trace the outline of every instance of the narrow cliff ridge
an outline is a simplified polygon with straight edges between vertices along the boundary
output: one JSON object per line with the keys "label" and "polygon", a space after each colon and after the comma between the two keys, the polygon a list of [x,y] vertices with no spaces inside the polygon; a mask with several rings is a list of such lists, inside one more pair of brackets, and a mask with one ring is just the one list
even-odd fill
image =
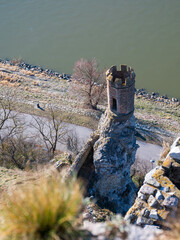
{"label": "narrow cliff ridge", "polygon": [[169,215],[173,215],[175,214],[179,204],[180,194],[180,136],[173,144],[170,151],[162,165],[163,166],[158,166],[152,170],[146,175],[143,186],[139,189],[138,195],[133,206],[130,208],[125,217],[127,219],[132,223],[143,226],[148,225],[161,225],[165,219],[166,220]]}
{"label": "narrow cliff ridge", "polygon": [[135,125],[135,120],[133,115],[129,120],[123,122],[119,122],[117,115],[108,109],[107,109],[105,113],[100,120],[98,130],[99,138],[94,145],[94,150],[93,161],[95,169],[95,174],[92,189],[91,187],[91,192],[95,197],[100,206],[108,208],[115,212],[125,214],[132,205],[136,194],[136,188],[132,181],[130,177],[130,172],[131,166],[135,160],[135,156],[138,145],[136,143],[135,133],[134,129]]}

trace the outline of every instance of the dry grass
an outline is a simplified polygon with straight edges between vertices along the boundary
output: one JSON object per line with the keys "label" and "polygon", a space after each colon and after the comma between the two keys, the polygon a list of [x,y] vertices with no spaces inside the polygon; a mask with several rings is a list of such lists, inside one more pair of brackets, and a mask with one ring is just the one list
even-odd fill
{"label": "dry grass", "polygon": [[44,176],[37,180],[22,185],[16,186],[15,190],[10,190],[4,193],[1,199],[1,210],[0,222],[1,220],[0,229],[0,239],[29,240],[40,240],[44,239],[51,240],[61,240],[78,239],[78,233],[75,227],[75,219],[81,208],[83,199],[79,184],[74,179],[70,182],[64,182],[60,176],[56,174],[52,177],[46,177]]}

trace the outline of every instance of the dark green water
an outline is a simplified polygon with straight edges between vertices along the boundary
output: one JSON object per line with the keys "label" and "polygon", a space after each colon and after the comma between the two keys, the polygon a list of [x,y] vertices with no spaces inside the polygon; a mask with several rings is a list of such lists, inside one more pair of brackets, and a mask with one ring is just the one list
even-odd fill
{"label": "dark green water", "polygon": [[75,61],[81,58],[91,58],[96,57],[102,68],[107,68],[112,65],[126,63],[134,68],[137,76],[136,87],[140,88],[144,87],[151,91],[156,91],[171,96],[180,98],[180,76],[179,72],[180,64],[180,0],[76,0],[0,0],[0,58],[10,57],[11,58],[21,58],[30,64],[34,64],[54,69],[60,72],[71,73]]}

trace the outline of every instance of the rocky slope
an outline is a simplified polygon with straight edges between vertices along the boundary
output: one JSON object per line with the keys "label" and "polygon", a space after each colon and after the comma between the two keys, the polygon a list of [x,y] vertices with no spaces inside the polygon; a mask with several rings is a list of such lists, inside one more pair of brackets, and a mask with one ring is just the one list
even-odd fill
{"label": "rocky slope", "polygon": [[145,177],[144,184],[140,189],[137,197],[134,204],[127,213],[125,218],[138,225],[144,226],[149,225],[161,225],[166,220],[169,215],[174,216],[175,213],[179,204],[180,194],[180,136],[173,144],[169,153],[163,163],[162,166],[158,166],[149,172]]}

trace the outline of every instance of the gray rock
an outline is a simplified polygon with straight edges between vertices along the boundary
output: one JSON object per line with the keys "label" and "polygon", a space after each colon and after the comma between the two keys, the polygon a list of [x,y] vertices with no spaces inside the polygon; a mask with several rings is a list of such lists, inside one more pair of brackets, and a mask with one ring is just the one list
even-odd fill
{"label": "gray rock", "polygon": [[169,154],[171,158],[172,158],[179,162],[180,160],[180,146],[176,146],[178,147],[175,147],[171,150]]}
{"label": "gray rock", "polygon": [[167,197],[166,197],[162,204],[167,207],[172,208],[177,207],[179,202],[179,201],[178,197],[174,196],[175,195],[171,195]]}
{"label": "gray rock", "polygon": [[124,214],[132,205],[136,196],[136,188],[130,176],[130,169],[135,160],[135,156],[137,147],[134,128],[135,126],[135,121],[134,116],[124,122],[118,122],[114,116],[115,115],[108,115],[112,113],[107,110],[100,120],[98,130],[100,134],[99,140],[95,143],[94,148],[94,157],[93,155],[95,170],[95,181],[92,187],[92,192],[96,199],[100,202],[102,207],[109,207],[113,211]]}
{"label": "gray rock", "polygon": [[159,182],[153,177],[153,175],[155,172],[159,167],[157,167],[153,169],[148,173],[146,174],[145,178],[144,183],[151,185],[158,188],[161,186]]}
{"label": "gray rock", "polygon": [[169,153],[170,157],[178,161],[179,163],[180,159],[180,137],[178,137],[174,142],[171,147],[171,149]]}
{"label": "gray rock", "polygon": [[147,200],[147,196],[139,191],[138,194],[138,198],[142,199],[140,200],[146,201]]}
{"label": "gray rock", "polygon": [[132,214],[126,214],[126,217],[125,215],[124,220],[126,220],[128,222],[134,222],[137,218],[137,216],[131,213]]}
{"label": "gray rock", "polygon": [[157,189],[146,184],[142,186],[139,191],[143,194],[150,195],[154,195],[157,190],[155,190]]}
{"label": "gray rock", "polygon": [[164,200],[164,197],[162,193],[158,190],[155,196],[155,198],[159,201]]}
{"label": "gray rock", "polygon": [[173,143],[171,147],[171,151],[174,147],[180,146],[180,137],[178,137]]}
{"label": "gray rock", "polygon": [[149,217],[153,219],[154,220],[158,220],[159,218],[158,214],[156,209],[152,209],[150,212],[150,213]]}
{"label": "gray rock", "polygon": [[158,206],[158,202],[154,197],[153,195],[150,195],[148,199],[148,203],[150,207],[156,208]]}
{"label": "gray rock", "polygon": [[140,226],[144,224],[145,224],[144,218],[141,216],[139,216],[136,222],[136,225]]}
{"label": "gray rock", "polygon": [[155,187],[160,188],[161,184],[154,178],[150,178],[146,180],[145,183],[146,183]]}
{"label": "gray rock", "polygon": [[167,193],[168,192],[170,192],[170,187],[165,187],[164,186],[163,191]]}
{"label": "gray rock", "polygon": [[145,208],[141,211],[141,215],[144,217],[148,218],[150,213],[150,211],[146,208]]}

